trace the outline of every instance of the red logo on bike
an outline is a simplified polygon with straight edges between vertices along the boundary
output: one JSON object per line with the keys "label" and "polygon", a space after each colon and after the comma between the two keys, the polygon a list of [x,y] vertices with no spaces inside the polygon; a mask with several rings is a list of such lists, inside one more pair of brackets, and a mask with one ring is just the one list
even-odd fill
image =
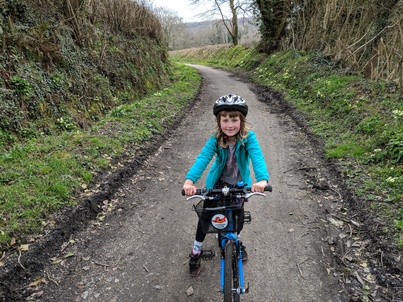
{"label": "red logo on bike", "polygon": [[222,214],[217,214],[213,216],[211,220],[211,224],[217,229],[224,229],[227,227],[228,223],[228,219]]}

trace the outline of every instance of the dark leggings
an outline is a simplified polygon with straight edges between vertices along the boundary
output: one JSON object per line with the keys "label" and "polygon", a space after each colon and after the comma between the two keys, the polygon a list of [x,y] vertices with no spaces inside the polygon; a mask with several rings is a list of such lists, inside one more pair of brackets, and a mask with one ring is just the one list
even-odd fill
{"label": "dark leggings", "polygon": [[203,232],[202,227],[200,220],[199,219],[197,227],[195,240],[199,242],[203,242],[207,234]]}

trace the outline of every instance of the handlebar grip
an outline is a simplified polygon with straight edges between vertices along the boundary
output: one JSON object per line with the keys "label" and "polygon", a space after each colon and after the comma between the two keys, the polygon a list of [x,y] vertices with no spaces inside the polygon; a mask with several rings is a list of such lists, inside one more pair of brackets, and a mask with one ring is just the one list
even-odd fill
{"label": "handlebar grip", "polygon": [[[196,191],[195,195],[201,195],[202,193],[202,189],[196,189]],[[182,196],[185,196],[185,193],[183,189],[182,190],[181,192]]]}
{"label": "handlebar grip", "polygon": [[264,189],[264,191],[267,191],[272,192],[272,186],[271,185],[267,185]]}

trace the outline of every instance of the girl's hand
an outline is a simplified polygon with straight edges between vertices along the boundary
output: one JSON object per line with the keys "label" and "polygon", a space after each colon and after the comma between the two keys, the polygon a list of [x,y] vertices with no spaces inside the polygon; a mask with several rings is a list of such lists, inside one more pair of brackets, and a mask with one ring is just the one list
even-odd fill
{"label": "girl's hand", "polygon": [[257,192],[264,193],[264,189],[268,184],[269,183],[265,180],[261,180],[263,181],[260,181],[252,185],[251,191],[253,192]]}
{"label": "girl's hand", "polygon": [[186,196],[191,196],[196,194],[196,187],[192,184],[194,183],[188,180],[186,180],[183,186],[183,190],[184,190]]}

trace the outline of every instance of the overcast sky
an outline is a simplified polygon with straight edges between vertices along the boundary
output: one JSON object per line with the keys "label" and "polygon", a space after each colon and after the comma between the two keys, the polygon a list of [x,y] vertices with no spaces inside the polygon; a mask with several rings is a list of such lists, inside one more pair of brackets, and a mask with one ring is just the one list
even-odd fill
{"label": "overcast sky", "polygon": [[196,7],[189,4],[189,0],[150,0],[151,3],[153,3],[154,7],[165,7],[173,11],[176,11],[179,16],[179,17],[183,18],[184,22],[192,22],[203,21],[197,17],[197,15],[204,12],[208,10],[208,7],[200,5],[201,6]]}

